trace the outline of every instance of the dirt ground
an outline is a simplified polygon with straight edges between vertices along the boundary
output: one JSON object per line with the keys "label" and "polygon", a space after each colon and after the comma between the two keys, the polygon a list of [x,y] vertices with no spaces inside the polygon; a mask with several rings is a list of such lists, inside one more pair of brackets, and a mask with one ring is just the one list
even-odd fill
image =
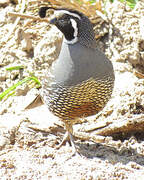
{"label": "dirt ground", "polygon": [[[107,13],[107,23],[112,25],[102,26],[102,30],[105,34],[100,42],[106,54],[112,62],[114,67],[116,77],[114,90],[111,99],[101,113],[95,116],[84,119],[82,124],[78,124],[74,125],[75,141],[81,155],[72,156],[72,149],[68,142],[57,150],[56,147],[61,141],[65,131],[61,122],[48,111],[47,107],[43,105],[33,108],[25,109],[39,93],[40,90],[34,88],[30,90],[29,85],[23,85],[17,88],[16,92],[16,96],[11,96],[5,101],[0,101],[0,179],[7,180],[39,179],[44,180],[48,179],[53,180],[61,179],[70,180],[105,180],[109,179],[114,180],[124,179],[135,180],[144,180],[144,80],[144,10],[143,12],[144,2],[138,2],[135,8],[132,10],[127,6],[115,0],[114,3],[107,3],[105,9]],[[62,34],[54,27],[45,22],[36,21],[32,21],[16,18],[8,15],[8,12],[19,12],[19,4],[14,5],[6,1],[0,1],[0,93],[23,78],[33,74],[42,80],[45,73],[52,63],[58,56],[61,46]],[[27,5],[22,2],[21,9],[21,13],[29,14],[37,16],[37,12],[33,11],[31,2]],[[21,65],[25,67],[23,72],[16,70],[10,72],[5,68]]]}

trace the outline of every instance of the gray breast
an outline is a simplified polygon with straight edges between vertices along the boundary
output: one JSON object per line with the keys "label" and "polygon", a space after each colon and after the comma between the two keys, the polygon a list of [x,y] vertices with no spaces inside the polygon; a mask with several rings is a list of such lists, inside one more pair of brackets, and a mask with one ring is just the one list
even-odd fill
{"label": "gray breast", "polygon": [[108,77],[114,79],[113,68],[111,63],[102,52],[97,49],[88,48],[78,43],[73,44],[68,44],[64,42],[63,41],[61,52],[58,59],[54,64],[52,70],[56,84],[63,86],[71,86],[79,84],[91,78],[93,78],[99,80],[107,79]]}

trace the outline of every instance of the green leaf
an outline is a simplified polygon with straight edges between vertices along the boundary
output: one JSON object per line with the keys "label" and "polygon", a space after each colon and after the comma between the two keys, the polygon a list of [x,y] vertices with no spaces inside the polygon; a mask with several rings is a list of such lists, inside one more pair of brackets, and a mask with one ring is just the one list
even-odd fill
{"label": "green leaf", "polygon": [[[126,3],[132,10],[134,8],[136,4],[139,0],[118,0],[121,2],[126,2]],[[110,0],[110,2],[114,2],[114,0]]]}
{"label": "green leaf", "polygon": [[96,2],[96,0],[90,0],[90,4],[92,4]]}
{"label": "green leaf", "polygon": [[12,67],[6,68],[7,71],[11,71],[16,70],[24,69],[24,66],[14,66]]}
{"label": "green leaf", "polygon": [[10,87],[2,93],[0,95],[0,101],[12,91],[13,91],[19,86],[32,80],[33,81],[37,84],[37,88],[39,88],[41,85],[39,80],[34,76],[29,76],[31,77],[27,77],[17,83]]}

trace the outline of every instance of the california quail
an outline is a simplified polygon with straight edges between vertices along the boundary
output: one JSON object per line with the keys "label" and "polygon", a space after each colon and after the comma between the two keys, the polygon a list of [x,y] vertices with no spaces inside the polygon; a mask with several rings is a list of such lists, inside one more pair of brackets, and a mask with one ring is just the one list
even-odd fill
{"label": "california quail", "polygon": [[74,123],[78,122],[78,119],[96,114],[103,109],[106,104],[110,98],[112,93],[115,78],[112,64],[102,52],[97,48],[97,44],[96,42],[92,24],[88,18],[84,14],[74,10],[63,8],[58,9],[49,7],[41,7],[39,13],[40,17],[43,18],[46,16],[46,10],[50,9],[54,9],[54,18],[50,19],[50,23],[54,25],[63,33],[64,37],[61,50],[59,57],[53,64],[51,68],[48,73],[49,81],[47,77],[43,82],[42,91],[42,96],[49,109],[52,113],[60,118],[64,122],[67,131],[66,136],[68,135],[71,141],[73,147],[75,147],[73,142],[72,133],[73,133],[72,126]]}

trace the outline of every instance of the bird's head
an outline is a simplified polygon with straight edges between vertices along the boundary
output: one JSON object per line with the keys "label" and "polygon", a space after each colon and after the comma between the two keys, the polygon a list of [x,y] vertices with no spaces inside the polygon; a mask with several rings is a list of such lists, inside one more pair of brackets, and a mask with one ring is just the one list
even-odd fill
{"label": "bird's head", "polygon": [[46,11],[50,9],[54,10],[54,14],[52,18],[50,19],[50,23],[55,25],[64,35],[65,39],[66,39],[67,43],[72,44],[77,43],[75,42],[81,41],[83,45],[88,43],[83,41],[92,41],[96,38],[94,38],[94,34],[93,27],[90,21],[87,16],[80,12],[75,10],[65,8],[55,9],[57,8],[47,7],[41,7],[39,11],[39,15],[42,19],[43,18],[46,16]]}

